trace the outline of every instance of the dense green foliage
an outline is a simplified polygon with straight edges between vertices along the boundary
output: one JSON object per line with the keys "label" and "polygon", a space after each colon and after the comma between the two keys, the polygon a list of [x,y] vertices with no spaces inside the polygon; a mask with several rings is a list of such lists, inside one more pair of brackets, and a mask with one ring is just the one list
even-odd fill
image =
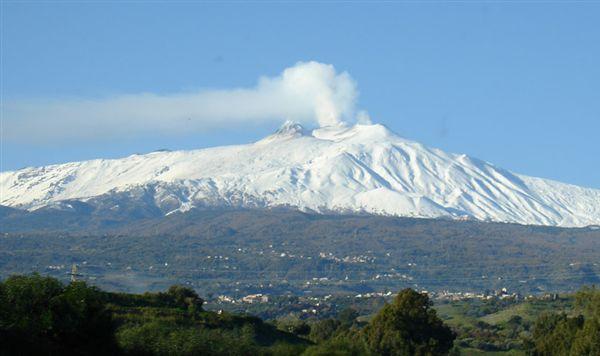
{"label": "dense green foliage", "polygon": [[447,354],[452,347],[455,336],[436,314],[431,302],[426,295],[418,293],[411,289],[404,289],[396,297],[392,303],[385,306],[364,329],[363,333],[370,350],[375,354],[382,355],[436,355]]}
{"label": "dense green foliage", "polygon": [[287,318],[266,322],[257,317],[203,309],[203,301],[192,288],[177,285],[159,293],[130,294],[105,292],[81,282],[75,282],[65,285],[53,278],[35,274],[26,276],[13,276],[0,283],[0,355],[243,355],[438,355],[457,354],[476,355],[488,352],[505,355],[600,355],[600,290],[586,287],[574,295],[560,298],[554,297],[521,301],[508,299],[459,301],[443,303],[434,308],[427,295],[408,289],[403,290],[370,317],[358,313],[360,305],[347,306],[339,311],[336,316],[321,319]]}
{"label": "dense green foliage", "polygon": [[585,288],[576,294],[576,305],[581,313],[573,316],[569,316],[565,313],[557,314],[545,314],[539,317],[535,323],[533,331],[533,351],[534,355],[547,355],[551,356],[568,355],[578,356],[583,355],[600,355],[600,291],[594,288]]}
{"label": "dense green foliage", "polygon": [[363,339],[358,337],[353,333],[349,333],[349,334],[337,336],[327,340],[317,345],[308,348],[303,355],[312,356],[327,356],[331,355],[336,356],[351,356],[372,355],[372,352],[368,348]]}
{"label": "dense green foliage", "polygon": [[[269,324],[256,317],[202,310],[203,300],[190,288],[174,285],[165,292],[137,295],[104,292],[78,281],[65,286],[55,279],[34,274],[29,276],[13,276],[0,283],[0,354],[43,354],[80,355],[106,354],[141,355],[298,355],[304,352],[310,355],[338,354],[343,355],[382,354],[372,341],[378,332],[396,339],[395,344],[387,342],[385,354],[403,355],[412,350],[429,350],[428,354],[445,354],[451,346],[453,336],[435,315],[427,296],[410,290],[402,291],[394,302],[382,310],[372,323],[361,329],[356,319],[358,315],[354,309],[347,309],[340,313],[341,320],[327,319],[311,325],[304,322]],[[402,323],[389,323],[385,320],[402,320]],[[439,336],[442,331],[447,331],[442,342]],[[406,344],[414,349],[404,348]]]}
{"label": "dense green foliage", "polygon": [[348,321],[349,317],[355,315],[350,308],[340,313],[341,320],[337,321],[326,319],[312,325],[310,336],[316,341],[321,341],[318,345],[311,347],[305,353],[309,355],[380,355],[384,356],[401,355],[447,355],[453,346],[455,336],[451,329],[437,316],[427,295],[415,291],[411,289],[403,289],[394,299],[391,303],[384,306],[370,322],[363,327],[353,322],[355,317]]}
{"label": "dense green foliage", "polygon": [[30,276],[13,276],[0,284],[0,344],[2,353],[12,354],[109,354],[116,349],[111,315],[105,308],[106,300],[100,291],[83,283],[77,282],[65,286],[55,279],[36,275]]}
{"label": "dense green foliage", "polygon": [[65,286],[55,279],[34,274],[29,276],[13,276],[0,283],[0,355],[48,355],[52,354],[69,355],[102,355],[113,354],[136,355],[199,355],[300,354],[309,342],[291,334],[283,332],[255,317],[209,312],[202,310],[203,300],[191,289],[181,286],[173,286],[165,292],[137,295],[103,292],[82,282],[74,282]]}

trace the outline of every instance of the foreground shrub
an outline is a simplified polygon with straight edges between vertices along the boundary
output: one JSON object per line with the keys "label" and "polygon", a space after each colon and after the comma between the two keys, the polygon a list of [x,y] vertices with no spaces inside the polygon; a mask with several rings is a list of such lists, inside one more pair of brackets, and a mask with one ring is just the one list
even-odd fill
{"label": "foreground shrub", "polygon": [[411,289],[404,289],[397,296],[392,303],[385,306],[364,329],[363,334],[369,349],[373,353],[379,355],[440,355],[447,354],[453,346],[454,334],[442,321],[436,314],[428,297]]}
{"label": "foreground shrub", "polygon": [[64,286],[56,279],[35,274],[30,276],[13,276],[0,283],[0,354],[60,354],[64,355],[79,354],[96,355],[114,353],[116,348],[112,318],[105,306],[104,295],[101,291],[82,282],[77,282]]}

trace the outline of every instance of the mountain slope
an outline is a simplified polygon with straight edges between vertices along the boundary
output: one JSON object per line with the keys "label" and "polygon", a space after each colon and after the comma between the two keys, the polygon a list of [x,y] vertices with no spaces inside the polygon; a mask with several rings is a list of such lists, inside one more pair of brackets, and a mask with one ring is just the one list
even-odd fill
{"label": "mountain slope", "polygon": [[382,125],[358,125],[351,127],[329,127],[307,132],[298,124],[286,123],[279,131],[256,143],[188,151],[158,152],[112,160],[95,160],[24,169],[0,174],[1,205],[31,210],[52,205],[58,208],[69,209],[69,200],[80,200],[117,211],[124,205],[142,204],[165,214],[197,207],[231,206],[236,207],[265,207],[286,206],[321,212],[360,212],[389,215],[424,217],[470,218],[487,221],[499,221],[541,225],[578,226],[600,224],[600,191],[512,173],[471,157],[443,152],[397,136]]}

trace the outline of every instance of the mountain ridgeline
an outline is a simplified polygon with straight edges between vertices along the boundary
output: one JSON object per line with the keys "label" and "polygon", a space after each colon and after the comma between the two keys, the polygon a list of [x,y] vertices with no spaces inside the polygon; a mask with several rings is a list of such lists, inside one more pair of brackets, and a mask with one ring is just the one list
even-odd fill
{"label": "mountain ridgeline", "polygon": [[581,227],[600,224],[600,190],[580,187],[513,173],[469,156],[448,153],[402,138],[381,125],[362,125],[327,127],[308,131],[298,124],[287,123],[274,134],[251,144],[186,151],[160,151],[117,159],[101,159],[24,169],[0,173],[1,205],[24,210],[42,209],[67,210],[89,209],[125,218],[156,217],[199,208],[292,208],[307,212],[369,214],[390,216],[459,219],[568,227]]}

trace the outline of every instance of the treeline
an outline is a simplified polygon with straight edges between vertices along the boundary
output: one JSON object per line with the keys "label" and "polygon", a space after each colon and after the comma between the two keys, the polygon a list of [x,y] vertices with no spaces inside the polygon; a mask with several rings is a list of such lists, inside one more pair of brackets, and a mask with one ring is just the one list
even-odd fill
{"label": "treeline", "polygon": [[[0,282],[0,355],[308,355],[437,355],[460,354],[460,347],[454,346],[455,332],[440,320],[427,295],[409,289],[403,290],[368,321],[359,321],[358,314],[353,309],[345,309],[338,317],[308,322],[266,322],[256,317],[203,310],[203,300],[192,289],[176,285],[163,292],[138,295],[106,292],[79,281],[64,285],[54,278],[34,275],[14,276]],[[576,294],[576,312],[569,314],[546,314],[539,317],[527,339],[528,353],[534,355],[600,355],[600,291],[589,287]]]}
{"label": "treeline", "polygon": [[570,355],[574,356],[585,355],[600,355],[600,290],[593,288],[584,288],[575,294],[576,313],[569,315],[565,313],[545,314],[541,315],[534,324],[531,348],[535,355]]}
{"label": "treeline", "polygon": [[176,285],[163,292],[138,295],[104,292],[83,282],[75,282],[65,285],[53,278],[35,274],[28,276],[13,276],[0,283],[0,355],[232,355],[300,353],[308,342],[291,334],[283,332],[255,317],[209,312],[202,309],[203,300],[191,289]]}
{"label": "treeline", "polygon": [[0,283],[0,353],[7,355],[102,355],[110,354],[135,355],[306,355],[420,354],[424,355],[447,354],[453,346],[454,334],[437,316],[427,296],[408,289],[401,291],[393,303],[386,305],[374,319],[364,326],[355,323],[356,315],[351,311],[340,320],[326,320],[312,326],[287,330],[287,326],[267,323],[255,317],[202,310],[203,300],[191,289],[176,285],[163,292],[138,295],[104,292],[83,282],[76,282],[64,285],[54,278],[34,274],[29,276],[13,276]]}

